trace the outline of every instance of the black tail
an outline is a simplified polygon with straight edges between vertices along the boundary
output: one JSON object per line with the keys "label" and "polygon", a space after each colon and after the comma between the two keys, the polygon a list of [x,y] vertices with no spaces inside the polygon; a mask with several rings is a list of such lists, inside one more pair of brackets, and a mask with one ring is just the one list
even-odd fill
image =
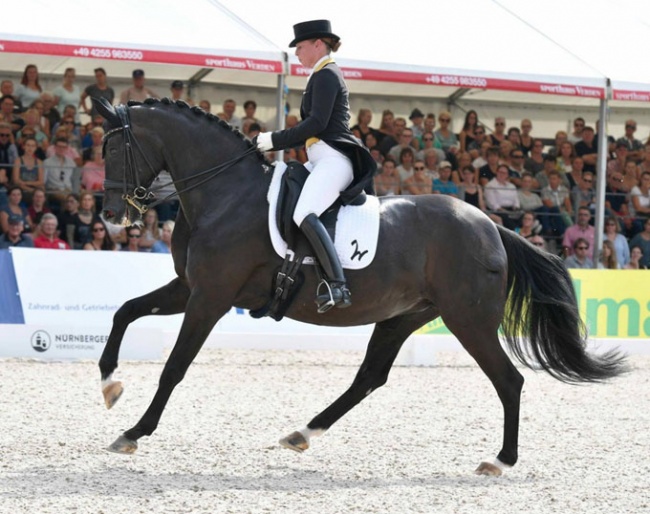
{"label": "black tail", "polygon": [[509,349],[522,364],[532,368],[540,366],[558,380],[569,383],[588,382],[599,382],[619,375],[627,371],[623,356],[616,351],[610,351],[602,355],[591,355],[586,352],[586,328],[581,320],[575,294],[569,273],[559,257],[537,249],[515,233],[500,226],[499,232],[508,257],[508,309],[503,322],[503,330]]}

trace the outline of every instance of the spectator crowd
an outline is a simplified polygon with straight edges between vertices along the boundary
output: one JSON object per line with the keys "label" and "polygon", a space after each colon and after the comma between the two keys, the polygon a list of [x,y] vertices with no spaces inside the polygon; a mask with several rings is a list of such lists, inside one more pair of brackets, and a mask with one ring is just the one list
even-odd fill
{"label": "spectator crowd", "polygon": [[[379,167],[374,186],[378,196],[433,194],[451,195],[481,210],[494,221],[516,232],[536,246],[565,257],[568,267],[592,268],[597,258],[597,267],[612,269],[647,269],[650,265],[650,137],[645,143],[635,137],[637,122],[627,119],[624,133],[617,138],[607,136],[606,217],[603,251],[594,251],[594,222],[598,124],[588,125],[582,117],[573,121],[573,132],[558,130],[552,142],[535,137],[532,120],[524,119],[508,125],[503,117],[497,117],[491,125],[480,120],[475,110],[468,111],[458,133],[451,127],[452,117],[448,111],[425,114],[415,107],[408,119],[396,116],[389,110],[383,111],[378,129],[373,127],[371,110],[360,109],[352,132],[365,143]],[[160,96],[146,85],[144,70],[137,69],[132,72],[132,85],[118,94],[111,88],[105,69],[95,68],[95,83],[80,88],[73,67],[65,70],[61,84],[48,93],[40,86],[37,66],[27,65],[19,84],[4,79],[0,85],[0,249],[12,246],[33,246],[41,248],[170,252],[177,201],[167,201],[146,213],[143,227],[123,228],[105,224],[99,216],[105,172],[102,153],[103,121],[90,102],[90,98],[104,98],[110,102],[142,101]],[[253,99],[243,103],[243,116],[238,116],[236,101],[226,98],[218,115],[251,138],[267,128],[255,116],[257,105]],[[165,96],[191,103],[182,81],[174,80]],[[285,150],[285,160],[307,161],[304,145]],[[286,127],[297,125],[297,116],[287,115]],[[212,107],[206,99],[197,104],[209,113]],[[80,112],[91,121],[81,124]]]}

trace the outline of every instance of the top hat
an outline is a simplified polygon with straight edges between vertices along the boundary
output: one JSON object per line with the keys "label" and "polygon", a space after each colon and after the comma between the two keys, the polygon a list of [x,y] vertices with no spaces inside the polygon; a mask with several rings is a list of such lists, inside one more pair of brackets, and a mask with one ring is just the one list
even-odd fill
{"label": "top hat", "polygon": [[409,118],[411,120],[413,120],[415,118],[424,118],[424,114],[418,108],[414,108],[416,109],[413,109]]}
{"label": "top hat", "polygon": [[330,37],[339,40],[339,36],[332,33],[330,21],[328,20],[314,20],[295,24],[293,27],[295,38],[290,42],[289,47],[291,48],[295,47],[297,43],[310,39],[316,39],[324,37]]}

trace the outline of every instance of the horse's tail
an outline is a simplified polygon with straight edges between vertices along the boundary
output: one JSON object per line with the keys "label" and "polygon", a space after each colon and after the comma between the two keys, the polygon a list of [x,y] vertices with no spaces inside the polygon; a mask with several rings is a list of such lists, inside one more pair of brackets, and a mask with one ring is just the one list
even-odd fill
{"label": "horse's tail", "polygon": [[586,329],[580,317],[577,302],[570,275],[559,257],[535,248],[515,233],[500,226],[499,232],[507,254],[508,262],[508,296],[507,311],[502,324],[505,339],[512,354],[523,364],[534,369],[539,366],[558,380],[569,383],[588,382],[599,382],[619,375],[627,370],[623,356],[615,350],[599,355],[592,355],[586,352]]}

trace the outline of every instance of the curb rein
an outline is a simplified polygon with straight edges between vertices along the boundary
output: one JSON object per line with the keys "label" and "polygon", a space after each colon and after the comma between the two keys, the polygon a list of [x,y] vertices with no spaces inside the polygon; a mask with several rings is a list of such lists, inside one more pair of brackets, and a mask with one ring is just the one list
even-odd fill
{"label": "curb rein", "polygon": [[[138,150],[152,173],[152,181],[156,177],[157,173],[145,154],[133,133],[130,122],[128,106],[119,105],[114,108],[122,126],[110,129],[103,137],[104,153],[108,139],[116,133],[123,132],[125,140],[124,153],[123,179],[120,181],[104,179],[104,190],[122,190],[122,199],[139,212],[142,217],[149,209],[181,194],[191,190],[205,183],[233,166],[247,156],[257,152],[257,148],[253,146],[245,151],[240,155],[226,162],[184,178],[167,182],[151,189],[141,185],[134,154],[134,147]],[[155,198],[157,192],[172,185],[177,189],[165,197],[146,204],[141,202]],[[206,176],[201,180],[178,191],[177,185],[192,179],[199,178],[199,177]],[[133,188],[130,195],[129,188]]]}

